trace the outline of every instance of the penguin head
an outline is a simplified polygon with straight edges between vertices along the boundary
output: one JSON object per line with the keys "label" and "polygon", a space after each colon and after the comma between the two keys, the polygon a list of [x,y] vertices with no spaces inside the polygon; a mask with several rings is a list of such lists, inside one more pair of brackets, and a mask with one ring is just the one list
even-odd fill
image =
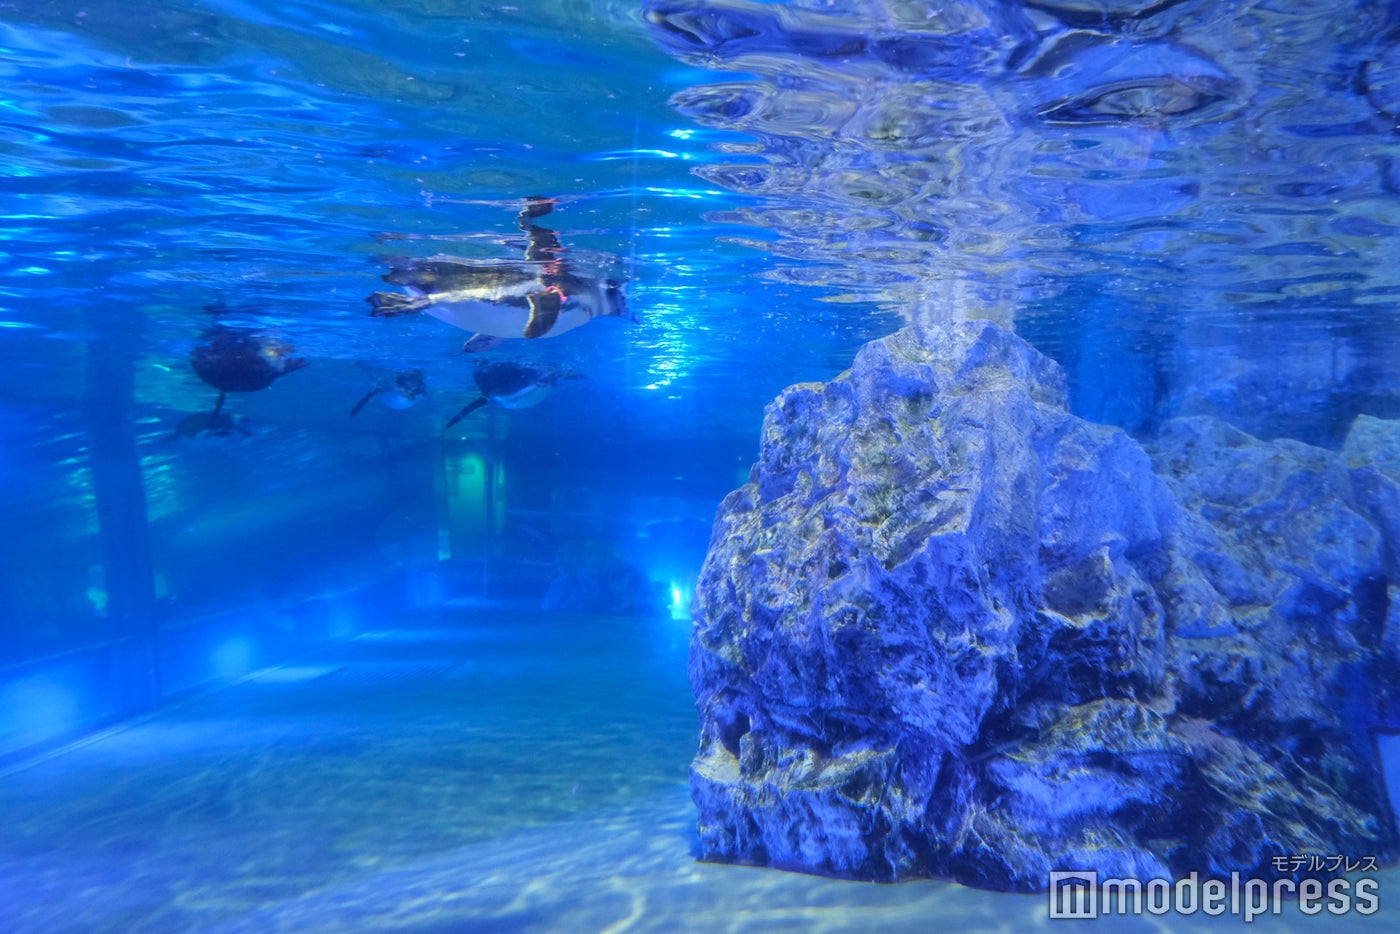
{"label": "penguin head", "polygon": [[635,323],[639,320],[630,310],[623,288],[625,284],[624,280],[610,278],[605,281],[604,295],[606,304],[605,315],[625,318]]}

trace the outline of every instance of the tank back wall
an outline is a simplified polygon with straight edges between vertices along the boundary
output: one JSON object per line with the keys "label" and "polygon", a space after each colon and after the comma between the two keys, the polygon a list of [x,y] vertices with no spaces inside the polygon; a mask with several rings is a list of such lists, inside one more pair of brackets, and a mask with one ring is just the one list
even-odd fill
{"label": "tank back wall", "polygon": [[142,420],[127,391],[130,361],[110,358],[90,373],[88,405],[59,420],[17,406],[0,419],[6,426],[48,425],[49,444],[26,449],[0,504],[15,529],[0,545],[0,761],[12,762],[212,685],[229,682],[328,639],[346,638],[441,591],[423,582],[435,560],[433,471],[440,453],[437,444],[333,436],[269,427],[257,438],[197,447],[170,443],[167,426]]}
{"label": "tank back wall", "polygon": [[[426,607],[464,598],[559,611],[685,618],[718,501],[745,478],[752,459],[752,439],[735,436],[644,441],[621,423],[617,434],[537,433],[504,424],[459,439],[326,430],[289,413],[281,425],[265,414],[254,437],[173,443],[166,423],[143,417],[142,401],[111,390],[124,376],[108,359],[92,380],[91,395],[105,406],[51,419],[40,411],[10,411],[0,425],[48,425],[49,444],[27,448],[17,482],[5,488],[5,511],[24,532],[1,543],[0,590],[5,608],[0,654],[0,761],[14,762],[198,691],[232,681],[327,640],[348,638]],[[113,422],[132,426],[124,443]],[[116,583],[124,582],[128,595],[115,602]]]}
{"label": "tank back wall", "polygon": [[560,610],[627,615],[662,613],[684,618],[708,542],[716,507],[722,498],[745,478],[753,458],[749,439],[677,439],[671,442],[642,444],[623,435],[608,438],[562,435],[548,443],[506,450],[498,465],[497,510],[492,547],[496,560],[490,580],[494,595]]}

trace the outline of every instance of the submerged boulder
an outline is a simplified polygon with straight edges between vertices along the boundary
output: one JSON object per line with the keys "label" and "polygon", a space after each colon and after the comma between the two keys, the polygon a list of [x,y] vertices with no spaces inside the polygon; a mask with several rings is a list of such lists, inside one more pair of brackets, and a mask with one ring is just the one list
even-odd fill
{"label": "submerged boulder", "polygon": [[[1388,608],[1379,633],[1367,633],[1379,646],[1373,673],[1379,696],[1381,724],[1391,732],[1400,732],[1400,420],[1386,420],[1363,415],[1355,418],[1341,451],[1351,469],[1358,498],[1365,512],[1381,531],[1385,592],[1376,584],[1373,593],[1377,601],[1384,600]],[[1392,787],[1400,787],[1400,776],[1392,776]],[[1400,800],[1392,800],[1392,806],[1400,807]]]}
{"label": "submerged boulder", "polygon": [[1315,852],[1389,856],[1397,835],[1371,737],[1387,708],[1384,671],[1395,664],[1395,521],[1381,471],[1294,441],[1262,442],[1205,417],[1169,422],[1150,452],[1123,432],[1070,415],[1059,367],[1013,334],[983,321],[900,332],[862,348],[849,371],[827,383],[789,387],[766,411],[761,454],[747,484],[724,499],[697,590],[690,670],[703,728],[691,781],[704,857],[875,880],[938,876],[997,889],[1041,890],[1055,868],[1143,878],[1243,871],[1270,878],[1276,857]]}

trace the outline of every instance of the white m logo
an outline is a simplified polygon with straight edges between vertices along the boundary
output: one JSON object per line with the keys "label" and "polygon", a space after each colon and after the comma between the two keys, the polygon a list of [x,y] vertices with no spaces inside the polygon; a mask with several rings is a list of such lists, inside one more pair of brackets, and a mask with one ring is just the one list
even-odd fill
{"label": "white m logo", "polygon": [[1096,919],[1098,915],[1097,888],[1098,871],[1052,871],[1049,876],[1049,918],[1054,919]]}

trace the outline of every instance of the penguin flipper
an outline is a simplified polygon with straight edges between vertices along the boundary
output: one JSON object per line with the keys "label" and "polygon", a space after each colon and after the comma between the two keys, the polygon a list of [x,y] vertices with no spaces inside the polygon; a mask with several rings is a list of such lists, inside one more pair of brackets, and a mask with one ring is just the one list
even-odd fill
{"label": "penguin flipper", "polygon": [[560,292],[553,289],[530,294],[527,298],[530,308],[530,315],[525,327],[523,336],[528,339],[538,338],[548,333],[558,321],[562,297]]}
{"label": "penguin flipper", "polygon": [[451,428],[462,419],[484,405],[489,401],[487,395],[481,395],[466,405],[444,426],[444,430]]}
{"label": "penguin flipper", "polygon": [[363,408],[380,390],[377,386],[368,392],[352,409],[349,414],[352,417],[358,414]]}
{"label": "penguin flipper", "polygon": [[371,316],[380,317],[390,317],[416,313],[431,305],[431,299],[426,296],[410,296],[402,294],[383,291],[376,291],[366,299],[372,305]]}

